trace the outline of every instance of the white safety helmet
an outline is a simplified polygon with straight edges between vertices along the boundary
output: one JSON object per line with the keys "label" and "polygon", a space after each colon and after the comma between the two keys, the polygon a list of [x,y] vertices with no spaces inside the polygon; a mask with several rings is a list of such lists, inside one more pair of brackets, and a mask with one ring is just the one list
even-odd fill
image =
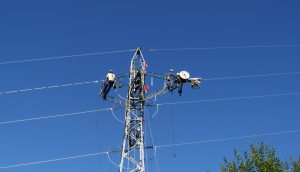
{"label": "white safety helmet", "polygon": [[186,71],[181,71],[180,74],[179,74],[181,78],[186,80],[190,78],[190,74]]}

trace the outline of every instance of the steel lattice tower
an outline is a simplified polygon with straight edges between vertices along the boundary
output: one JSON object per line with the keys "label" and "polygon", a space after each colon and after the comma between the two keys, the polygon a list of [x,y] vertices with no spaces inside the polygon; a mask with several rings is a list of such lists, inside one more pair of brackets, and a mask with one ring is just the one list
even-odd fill
{"label": "steel lattice tower", "polygon": [[[141,48],[137,48],[132,58],[129,73],[122,74],[116,77],[115,90],[118,88],[122,88],[123,82],[119,81],[128,76],[129,80],[127,94],[126,98],[121,97],[118,93],[118,97],[109,95],[101,89],[101,95],[103,99],[119,105],[125,108],[125,118],[124,123],[125,125],[123,141],[121,152],[121,158],[119,168],[119,172],[127,171],[134,172],[145,172],[145,149],[149,148],[153,148],[154,145],[148,147],[144,145],[144,118],[145,106],[152,106],[156,104],[149,104],[149,100],[165,94],[166,93],[173,93],[174,90],[181,89],[183,84],[190,81],[192,89],[197,89],[199,86],[201,78],[189,78],[189,73],[185,71],[181,71],[177,76],[172,75],[173,70],[170,70],[171,73],[166,74],[162,76],[145,70],[147,65],[141,51]],[[151,77],[152,79],[155,78],[160,79],[163,83],[163,87],[158,90],[153,91],[146,94],[146,90],[148,90],[148,86],[145,85],[145,81],[146,75]],[[177,90],[181,94],[182,90],[181,91]]]}
{"label": "steel lattice tower", "polygon": [[[125,107],[126,105],[125,116],[125,128],[122,148],[121,155],[121,159],[120,163],[119,172],[124,171],[122,170],[128,168],[124,166],[124,162],[127,161],[127,166],[131,168],[130,171],[133,172],[145,172],[145,164],[144,141],[144,125],[143,127],[144,119],[145,92],[144,88],[145,80],[145,66],[146,64],[144,59],[140,48],[137,49],[131,61],[130,71],[129,78],[129,83],[127,97]],[[139,152],[137,157],[134,152],[138,150]]]}

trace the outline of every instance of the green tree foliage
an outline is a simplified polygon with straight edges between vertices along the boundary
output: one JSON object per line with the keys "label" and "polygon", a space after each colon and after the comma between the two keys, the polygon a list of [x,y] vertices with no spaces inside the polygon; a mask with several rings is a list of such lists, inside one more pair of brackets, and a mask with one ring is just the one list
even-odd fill
{"label": "green tree foliage", "polygon": [[276,156],[276,152],[274,148],[270,147],[267,144],[263,143],[262,143],[254,145],[252,143],[250,146],[250,152],[244,152],[242,156],[235,148],[234,153],[234,158],[232,161],[228,161],[228,159],[224,157],[224,162],[221,167],[221,171],[224,172],[300,172],[300,156],[298,160],[294,161],[291,160],[290,163],[287,161],[282,161]]}
{"label": "green tree foliage", "polygon": [[292,161],[291,165],[292,163],[292,171],[295,172],[300,172],[300,158],[299,156],[298,160],[294,161]]}

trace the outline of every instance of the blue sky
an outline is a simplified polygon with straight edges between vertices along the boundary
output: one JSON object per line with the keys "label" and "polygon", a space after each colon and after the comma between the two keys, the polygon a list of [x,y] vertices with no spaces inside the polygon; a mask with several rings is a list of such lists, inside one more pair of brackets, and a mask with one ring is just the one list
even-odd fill
{"label": "blue sky", "polygon": [[[144,55],[149,65],[148,70],[163,74],[171,67],[176,71],[187,70],[194,76],[207,78],[275,73],[300,71],[300,47],[258,48],[152,52],[146,50],[154,48],[217,47],[226,46],[300,44],[299,1],[216,1],[153,1],[149,2],[133,1],[128,2],[82,1],[77,0],[27,1],[5,0],[0,3],[0,62],[86,53],[131,49],[142,46]],[[154,140],[157,145],[172,144],[172,107],[174,112],[175,139],[176,143],[220,138],[299,129],[300,111],[299,106],[300,96],[287,96],[256,99],[210,102],[169,106],[161,106],[156,118],[150,120],[153,132]],[[123,130],[123,126],[112,117],[109,111],[76,116],[3,125],[0,126],[0,166],[17,164],[104,151],[121,146]],[[79,57],[56,60],[0,65],[0,92],[5,91],[102,79],[109,69],[114,69],[115,73],[127,72],[133,52],[122,53]],[[0,121],[4,121],[106,108],[112,105],[101,100],[98,95],[99,84],[88,84],[81,86],[60,88],[4,95],[0,95]],[[172,148],[159,149],[157,154],[160,171],[219,171],[224,156],[231,157],[234,147],[242,151],[247,150],[249,143],[263,141],[277,148],[278,154],[283,159],[299,156],[300,135],[295,133],[290,134],[176,147],[176,157],[174,161]],[[262,77],[247,79],[215,80],[203,82],[201,88],[195,92],[185,86],[182,98],[175,94],[156,99],[158,103],[271,94],[300,92],[300,75],[283,75],[285,76]],[[37,171],[49,172],[56,171],[117,171],[116,167],[109,162],[105,155],[45,164],[0,170],[10,172]],[[156,171],[155,162],[150,150],[147,162],[148,171]],[[119,153],[111,156],[115,162],[119,163]],[[124,114],[123,110],[118,110],[114,113],[122,118]],[[147,144],[151,144],[148,130],[147,133]],[[149,115],[153,114],[156,109],[149,109]]]}

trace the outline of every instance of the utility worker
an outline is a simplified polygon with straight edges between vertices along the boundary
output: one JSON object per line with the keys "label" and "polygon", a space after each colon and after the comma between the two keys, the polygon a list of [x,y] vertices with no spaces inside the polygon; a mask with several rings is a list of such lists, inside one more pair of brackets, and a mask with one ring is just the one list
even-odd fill
{"label": "utility worker", "polygon": [[175,83],[177,88],[179,88],[178,91],[178,92],[181,97],[182,92],[183,82],[180,76],[180,73],[176,73],[176,77],[174,83]]}
{"label": "utility worker", "polygon": [[192,79],[190,80],[191,84],[191,86],[194,90],[195,89],[199,88],[199,86],[201,82],[201,78],[194,78],[196,79]]}
{"label": "utility worker", "polygon": [[115,85],[115,81],[116,79],[115,75],[112,70],[110,70],[106,77],[106,82],[105,80],[104,86],[102,90],[102,93],[103,99],[106,99],[106,97],[112,86]]}
{"label": "utility worker", "polygon": [[141,71],[139,70],[137,70],[136,75],[134,79],[134,85],[135,83],[134,92],[140,91],[138,92],[140,92],[142,88],[142,87],[141,83],[142,85],[141,80]]}
{"label": "utility worker", "polygon": [[166,81],[167,89],[169,92],[173,91],[174,87],[174,85],[175,77],[173,73],[173,69],[170,69],[166,76]]}
{"label": "utility worker", "polygon": [[179,87],[178,92],[181,97],[182,93],[183,84],[187,82],[188,80],[189,79],[182,77],[184,76],[179,75],[181,74],[179,73],[176,74],[176,78],[174,82],[175,83],[176,83],[178,89]]}

